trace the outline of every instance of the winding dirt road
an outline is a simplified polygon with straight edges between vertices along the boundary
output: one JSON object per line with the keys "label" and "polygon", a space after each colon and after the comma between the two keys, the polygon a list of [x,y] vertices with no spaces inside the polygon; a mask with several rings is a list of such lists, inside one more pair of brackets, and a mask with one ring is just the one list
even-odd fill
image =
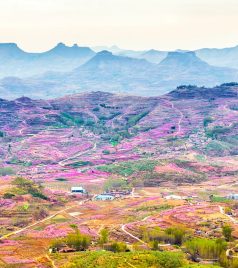
{"label": "winding dirt road", "polygon": [[237,222],[233,217],[229,215],[224,213],[223,210],[224,209],[220,206],[219,205],[220,211],[220,213],[224,215],[234,222],[234,223],[238,223]]}
{"label": "winding dirt road", "polygon": [[94,148],[91,148],[85,151],[79,153],[66,159],[59,162],[58,164],[62,166],[64,166],[63,163],[64,162],[69,161],[67,160],[73,159],[82,155],[91,151],[95,150],[97,145],[96,142],[93,147]]}
{"label": "winding dirt road", "polygon": [[171,102],[172,101],[166,100],[171,106],[172,109],[177,110],[180,114],[181,116],[179,120],[177,126],[178,124],[178,130],[176,134],[174,135],[178,135],[180,133],[181,129],[181,122],[184,116],[182,112],[178,109],[173,106],[175,105]]}
{"label": "winding dirt road", "polygon": [[68,207],[63,210],[60,211],[44,219],[36,222],[21,229],[14,232],[8,234],[1,237],[0,236],[0,240],[13,235],[16,234],[20,233],[31,227],[32,227],[40,223],[42,223],[50,219],[55,217],[55,216],[64,212],[75,207],[81,206],[81,205],[91,199],[87,199],[85,200],[78,203],[80,204]]}
{"label": "winding dirt road", "polygon": [[[124,232],[133,238],[144,244],[148,244],[146,243],[137,237],[133,235],[129,232],[125,230],[125,228],[127,224],[126,224],[122,226],[122,231]],[[142,220],[138,222],[143,222],[144,221],[150,217],[152,217],[150,216],[152,215],[148,216]]]}

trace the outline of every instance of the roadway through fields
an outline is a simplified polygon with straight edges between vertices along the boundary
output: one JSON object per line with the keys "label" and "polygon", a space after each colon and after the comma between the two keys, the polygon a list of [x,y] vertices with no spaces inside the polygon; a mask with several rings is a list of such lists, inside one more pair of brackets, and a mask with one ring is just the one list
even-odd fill
{"label": "roadway through fields", "polygon": [[[147,244],[139,238],[135,236],[129,232],[125,230],[125,228],[127,224],[126,224],[122,226],[122,231],[133,238],[144,244]],[[227,217],[235,223],[237,223],[237,222],[232,216],[228,215],[223,212],[223,208],[220,206],[219,205],[220,210],[220,214],[221,213]],[[145,221],[150,217],[155,215],[151,215],[149,216],[148,216],[142,220],[137,222],[137,223]],[[173,224],[177,224],[177,222],[171,222],[170,220],[166,219],[165,220],[165,221],[169,221],[168,222]]]}
{"label": "roadway through fields", "polygon": [[58,164],[62,166],[64,166],[63,163],[64,162],[69,161],[67,160],[73,159],[82,155],[91,151],[95,150],[97,145],[96,142],[93,147],[93,148],[87,150],[79,153],[66,159],[59,162]]}
{"label": "roadway through fields", "polygon": [[184,116],[182,112],[178,109],[174,107],[174,105],[171,101],[167,100],[171,106],[171,108],[177,110],[180,114],[181,116],[178,123],[177,122],[178,128],[178,130],[176,134],[174,135],[178,135],[180,133],[181,129],[181,122]]}
{"label": "roadway through fields", "polygon": [[[127,224],[126,224],[122,226],[122,231],[124,232],[133,238],[144,244],[148,244],[146,243],[139,238],[133,235],[129,232],[125,230],[125,228]],[[142,222],[146,220],[153,215],[149,215],[151,216],[148,216],[142,220],[138,222]]]}
{"label": "roadway through fields", "polygon": [[238,223],[237,222],[233,217],[229,215],[224,213],[223,210],[224,209],[220,206],[219,205],[220,211],[220,213],[224,215],[234,222],[234,223]]}
{"label": "roadway through fields", "polygon": [[84,203],[88,201],[89,200],[91,199],[87,199],[85,200],[78,203],[80,204],[72,206],[65,208],[65,209],[58,212],[42,220],[36,222],[21,229],[14,232],[8,234],[1,237],[0,236],[0,240],[13,235],[16,234],[20,233],[31,227],[32,227],[40,223],[42,223],[48,220],[53,218],[59,214],[60,214],[70,209],[80,206]]}

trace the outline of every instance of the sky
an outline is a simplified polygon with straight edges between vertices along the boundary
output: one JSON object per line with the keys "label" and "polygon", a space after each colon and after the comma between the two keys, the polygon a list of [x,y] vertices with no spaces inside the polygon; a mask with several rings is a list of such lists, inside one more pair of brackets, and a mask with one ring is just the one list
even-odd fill
{"label": "sky", "polygon": [[232,47],[238,45],[238,18],[237,14],[238,8],[238,0],[0,0],[0,43],[17,43],[20,48],[29,52],[42,52],[50,49],[60,42],[70,46],[76,43],[80,46],[98,46],[103,45],[108,46],[117,45],[121,48],[139,50],[147,50],[151,49],[164,50],[186,49],[193,50],[206,47],[215,48]]}

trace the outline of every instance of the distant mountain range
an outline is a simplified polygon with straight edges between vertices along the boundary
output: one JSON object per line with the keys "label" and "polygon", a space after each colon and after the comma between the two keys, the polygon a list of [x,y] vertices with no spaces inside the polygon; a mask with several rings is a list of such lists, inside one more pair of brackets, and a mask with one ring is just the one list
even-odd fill
{"label": "distant mountain range", "polygon": [[115,45],[110,47],[106,46],[99,46],[91,47],[92,50],[97,53],[100,52],[104,50],[111,52],[114,54],[115,54],[125,51],[125,50],[118,47],[118,46]]}
{"label": "distant mountain range", "polygon": [[221,49],[213,49],[207,48],[201,49],[196,51],[197,56],[201,58],[203,60],[207,62],[212,65],[223,67],[227,67],[236,68],[238,69],[238,46],[234,47]]}
{"label": "distant mountain range", "polygon": [[42,73],[49,71],[69,71],[83,64],[93,57],[96,53],[87,47],[79,47],[75,44],[74,46],[70,47],[66,46],[62,43],[60,43],[55,47],[47,52],[41,53],[28,53],[20,49],[17,45],[13,43],[7,44],[0,44],[0,78],[11,76],[26,77]]}
{"label": "distant mountain range", "polygon": [[143,59],[145,59],[150,62],[158,64],[159,63],[164,59],[165,59],[168,54],[168,52],[166,51],[160,51],[151,49],[151,50],[145,52],[139,55],[138,58]]}
{"label": "distant mountain range", "polygon": [[94,57],[82,65],[68,72],[47,72],[43,74],[33,76],[27,79],[22,79],[11,77],[0,80],[0,96],[10,96],[10,98],[18,97],[24,95],[34,98],[53,98],[75,93],[94,91],[104,91],[118,93],[123,93],[138,95],[159,95],[171,91],[179,85],[188,84],[211,87],[220,84],[229,82],[238,81],[238,70],[230,68],[212,66],[198,58],[194,52],[169,52],[167,56],[158,64],[152,63],[144,59],[139,59],[114,55],[110,52],[106,51],[102,51],[97,53]]}
{"label": "distant mountain range", "polygon": [[234,81],[238,81],[238,70],[236,69],[221,67],[216,67],[208,64],[197,57],[195,52],[186,52],[182,53],[178,52],[169,52],[166,58],[164,59],[151,70],[149,71],[148,76],[150,77],[150,81],[153,82],[158,86],[168,89],[174,88],[180,85],[187,85],[191,84],[199,86],[204,86],[211,87],[222,83]]}
{"label": "distant mountain range", "polygon": [[[197,56],[204,61],[212,65],[220,67],[227,67],[234,68],[238,69],[238,46],[235,47],[219,49],[213,48],[206,48],[195,50]],[[155,63],[160,63],[167,55],[169,51],[161,51],[152,49],[147,51],[142,51],[124,50],[116,46],[108,47],[103,47],[91,48],[96,52],[103,50],[107,50],[111,52],[116,55],[132,57],[143,59],[145,59],[150,62]],[[177,49],[175,52],[183,53],[188,52],[188,50]]]}

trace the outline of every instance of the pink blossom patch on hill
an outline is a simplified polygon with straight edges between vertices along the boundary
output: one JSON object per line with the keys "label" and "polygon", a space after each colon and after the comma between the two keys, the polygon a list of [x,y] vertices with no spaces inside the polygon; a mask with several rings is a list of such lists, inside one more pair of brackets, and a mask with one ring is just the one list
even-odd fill
{"label": "pink blossom patch on hill", "polygon": [[157,166],[154,168],[154,172],[155,171],[158,173],[175,172],[180,172],[184,173],[193,174],[193,173],[183,168],[178,167],[176,164],[172,163],[170,163],[170,164],[162,166]]}
{"label": "pink blossom patch on hill", "polygon": [[19,259],[15,256],[10,256],[12,257],[2,257],[2,258],[6,264],[21,264],[21,263],[25,264],[36,263],[36,261],[31,259]]}

